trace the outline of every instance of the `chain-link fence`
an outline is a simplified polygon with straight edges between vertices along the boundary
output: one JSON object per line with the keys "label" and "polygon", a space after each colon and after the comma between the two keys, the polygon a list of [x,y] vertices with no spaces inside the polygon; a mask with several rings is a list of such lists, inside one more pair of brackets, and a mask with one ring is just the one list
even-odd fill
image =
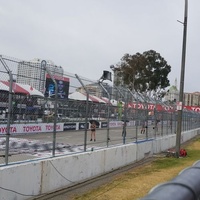
{"label": "chain-link fence", "polygon": [[[164,103],[157,98],[150,98],[149,96],[135,92],[123,87],[112,86],[108,81],[99,79],[95,81],[79,76],[81,75],[67,73],[63,71],[62,67],[55,65],[52,61],[36,59],[31,61],[27,61],[1,56],[0,61],[0,163],[2,166],[9,163],[37,159],[74,153],[108,147],[114,145],[124,144],[141,141],[176,133],[177,116],[176,105]],[[200,116],[198,112],[184,110],[182,126],[183,131],[198,128],[200,124]],[[96,132],[91,134],[91,123],[93,120],[96,124]]]}

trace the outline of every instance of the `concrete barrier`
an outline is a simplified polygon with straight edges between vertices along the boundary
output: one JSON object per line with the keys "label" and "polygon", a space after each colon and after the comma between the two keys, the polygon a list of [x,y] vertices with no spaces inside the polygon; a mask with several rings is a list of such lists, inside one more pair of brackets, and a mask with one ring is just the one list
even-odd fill
{"label": "concrete barrier", "polygon": [[[75,154],[35,161],[6,166],[0,168],[0,200],[6,199],[13,200],[24,200],[42,194],[75,184],[111,171],[135,162],[152,155],[168,149],[175,146],[176,135],[169,135],[169,136],[140,141],[136,143],[110,147],[105,149],[95,150],[83,153]],[[198,134],[198,130],[193,130],[182,133],[182,140],[185,142]]]}

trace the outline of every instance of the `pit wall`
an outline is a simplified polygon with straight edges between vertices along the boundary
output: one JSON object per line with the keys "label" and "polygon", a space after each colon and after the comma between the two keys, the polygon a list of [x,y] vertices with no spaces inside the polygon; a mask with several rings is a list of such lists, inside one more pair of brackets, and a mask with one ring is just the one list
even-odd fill
{"label": "pit wall", "polygon": [[[55,157],[50,159],[27,162],[3,167],[0,168],[0,200],[8,199],[11,200],[18,200],[33,199],[34,196],[43,194],[82,182],[117,169],[153,155],[174,147],[176,142],[176,135],[170,135],[163,137],[157,137],[157,138],[124,145],[111,147],[104,149],[90,151],[78,154],[66,155],[67,156]],[[182,133],[181,139],[181,143],[186,141],[194,137],[200,133],[200,129],[193,130]]]}

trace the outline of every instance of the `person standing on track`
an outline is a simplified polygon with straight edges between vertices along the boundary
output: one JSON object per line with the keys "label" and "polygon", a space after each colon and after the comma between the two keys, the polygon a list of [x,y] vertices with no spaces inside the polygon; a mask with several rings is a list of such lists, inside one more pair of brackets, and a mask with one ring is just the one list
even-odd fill
{"label": "person standing on track", "polygon": [[90,129],[91,127],[91,137],[90,141],[92,141],[94,139],[95,142],[96,140],[96,126],[95,122],[92,122]]}
{"label": "person standing on track", "polygon": [[147,124],[146,121],[143,121],[141,129],[141,134],[145,134],[147,128]]}

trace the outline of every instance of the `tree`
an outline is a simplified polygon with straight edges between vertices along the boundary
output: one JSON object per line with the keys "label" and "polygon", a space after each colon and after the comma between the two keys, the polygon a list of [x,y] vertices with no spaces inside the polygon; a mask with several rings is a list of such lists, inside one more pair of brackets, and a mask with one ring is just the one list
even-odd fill
{"label": "tree", "polygon": [[116,65],[118,66],[114,69],[118,72],[117,75],[121,81],[117,84],[129,86],[127,87],[132,90],[134,90],[133,89],[139,92],[157,91],[165,88],[170,85],[169,84],[168,75],[171,71],[171,66],[167,64],[167,62],[160,54],[153,50],[148,50],[150,51],[143,52],[143,54],[137,53],[134,55],[125,54],[121,59],[121,62]]}

